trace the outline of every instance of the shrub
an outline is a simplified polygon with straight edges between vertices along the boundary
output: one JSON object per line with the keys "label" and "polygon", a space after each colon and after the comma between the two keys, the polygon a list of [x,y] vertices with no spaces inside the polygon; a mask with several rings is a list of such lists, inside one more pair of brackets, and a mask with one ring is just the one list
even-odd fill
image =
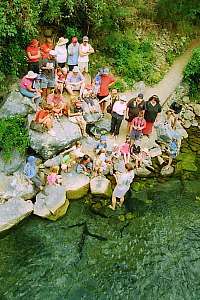
{"label": "shrub", "polygon": [[26,127],[26,120],[22,117],[18,116],[14,116],[8,118],[0,119],[0,147],[2,151],[5,160],[9,160],[11,156],[13,151],[16,150],[23,154],[26,150],[29,145],[29,142],[28,131]]}
{"label": "shrub", "polygon": [[184,73],[184,79],[189,85],[189,92],[190,96],[194,98],[197,97],[197,99],[200,99],[200,58],[200,47],[194,50],[192,56],[190,60],[185,68]]}

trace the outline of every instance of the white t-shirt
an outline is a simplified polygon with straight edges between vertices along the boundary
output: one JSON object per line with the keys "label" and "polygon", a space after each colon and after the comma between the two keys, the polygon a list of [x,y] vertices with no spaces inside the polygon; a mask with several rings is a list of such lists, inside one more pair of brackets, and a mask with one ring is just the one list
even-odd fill
{"label": "white t-shirt", "polygon": [[125,102],[122,103],[121,101],[116,101],[113,106],[113,112],[115,112],[120,115],[124,115],[127,106]]}
{"label": "white t-shirt", "polygon": [[[81,44],[79,48],[79,51],[84,52],[82,53],[86,53],[89,52],[92,48],[90,44],[85,45]],[[89,55],[80,56],[79,54],[78,62],[89,62]]]}
{"label": "white t-shirt", "polygon": [[60,46],[56,46],[55,49],[56,55],[56,59],[58,63],[66,63],[67,59],[67,50],[66,45],[62,45]]}

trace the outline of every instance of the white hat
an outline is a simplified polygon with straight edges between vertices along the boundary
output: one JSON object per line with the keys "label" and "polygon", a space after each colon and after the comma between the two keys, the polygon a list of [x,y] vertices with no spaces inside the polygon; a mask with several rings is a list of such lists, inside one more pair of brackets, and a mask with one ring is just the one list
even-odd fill
{"label": "white hat", "polygon": [[86,41],[88,42],[89,40],[90,39],[86,36],[83,37],[83,42]]}
{"label": "white hat", "polygon": [[68,43],[68,39],[63,38],[65,37],[60,37],[57,43],[57,46],[66,45],[64,44]]}
{"label": "white hat", "polygon": [[38,75],[39,74],[32,72],[34,71],[29,71],[25,77],[29,79],[35,79]]}
{"label": "white hat", "polygon": [[72,71],[72,72],[77,73],[79,73],[80,72],[78,66],[74,66],[74,67]]}
{"label": "white hat", "polygon": [[49,54],[52,56],[56,56],[56,51],[54,50],[50,50]]}

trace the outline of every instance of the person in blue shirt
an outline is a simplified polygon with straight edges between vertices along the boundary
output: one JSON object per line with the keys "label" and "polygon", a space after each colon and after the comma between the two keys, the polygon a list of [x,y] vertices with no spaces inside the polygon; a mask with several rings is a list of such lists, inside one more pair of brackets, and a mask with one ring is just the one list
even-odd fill
{"label": "person in blue shirt", "polygon": [[72,40],[71,44],[69,44],[68,49],[68,59],[67,64],[68,62],[69,71],[72,71],[74,67],[74,66],[78,66],[79,49],[79,45],[77,37],[73,37]]}

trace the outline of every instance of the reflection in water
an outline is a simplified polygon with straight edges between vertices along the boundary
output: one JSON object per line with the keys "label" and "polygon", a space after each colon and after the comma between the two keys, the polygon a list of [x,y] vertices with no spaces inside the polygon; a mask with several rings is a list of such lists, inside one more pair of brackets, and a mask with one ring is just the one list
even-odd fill
{"label": "reflection in water", "polygon": [[[54,223],[32,216],[0,239],[0,299],[88,299],[198,299],[200,295],[199,285],[200,267],[200,202],[196,196],[200,191],[198,181],[190,181],[182,183],[176,179],[171,179],[164,183],[155,185],[143,191],[144,196],[140,193],[130,193],[126,202],[126,208],[133,212],[133,218],[122,222],[118,219],[122,211],[118,210],[110,218],[103,218],[97,214],[93,214],[88,206],[80,202],[72,202],[68,214],[62,219]],[[80,244],[84,229],[87,235],[80,250]],[[71,226],[75,224],[83,224],[83,226]],[[104,238],[98,240],[95,236]]]}

